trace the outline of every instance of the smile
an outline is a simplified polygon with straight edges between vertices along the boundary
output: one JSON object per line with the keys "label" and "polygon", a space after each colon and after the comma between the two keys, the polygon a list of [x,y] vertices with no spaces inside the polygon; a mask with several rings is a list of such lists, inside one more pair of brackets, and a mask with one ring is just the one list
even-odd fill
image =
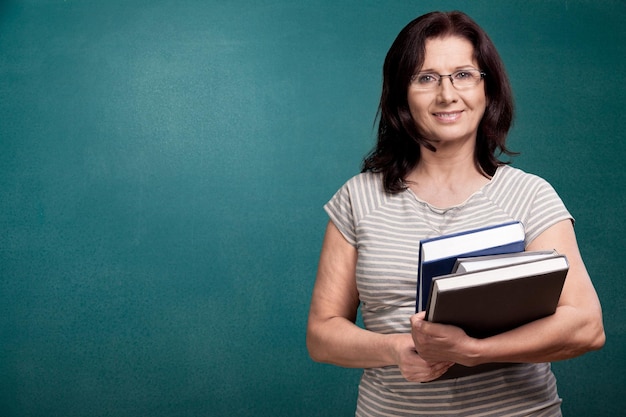
{"label": "smile", "polygon": [[457,111],[459,112],[451,112],[433,113],[434,116],[438,119],[442,121],[448,122],[457,120],[461,117],[462,111]]}

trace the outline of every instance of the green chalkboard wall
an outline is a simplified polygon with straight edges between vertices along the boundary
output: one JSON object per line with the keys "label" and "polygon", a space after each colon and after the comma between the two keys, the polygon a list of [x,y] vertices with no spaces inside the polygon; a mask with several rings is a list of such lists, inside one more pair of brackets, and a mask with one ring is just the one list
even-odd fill
{"label": "green chalkboard wall", "polygon": [[622,1],[466,1],[114,0],[1,0],[0,9],[0,416],[74,417],[283,416],[353,416],[359,372],[311,362],[304,343],[306,317],[326,217],[321,207],[342,183],[358,171],[361,159],[371,146],[383,56],[399,30],[415,16],[434,9],[466,11],[488,30],[505,60],[516,92],[518,114],[509,144],[521,153],[514,165],[547,178],[557,189],[576,219],[580,246],[603,304],[608,341],[604,350],[554,365],[567,416],[616,416],[626,408],[625,243],[626,126],[623,77],[626,72],[626,4]]}

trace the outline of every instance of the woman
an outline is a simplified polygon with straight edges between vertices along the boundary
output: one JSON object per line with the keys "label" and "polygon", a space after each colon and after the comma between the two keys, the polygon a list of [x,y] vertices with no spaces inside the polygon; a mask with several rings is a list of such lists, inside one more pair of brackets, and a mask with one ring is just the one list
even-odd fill
{"label": "woman", "polygon": [[[605,339],[599,301],[581,258],[572,225],[573,219],[552,187],[543,179],[523,172],[500,161],[498,155],[511,153],[504,144],[514,114],[509,83],[496,49],[484,31],[467,16],[459,12],[444,13],[434,12],[415,19],[402,30],[387,53],[384,65],[377,146],[365,160],[362,173],[349,180],[324,207],[330,218],[324,239],[307,328],[307,344],[311,357],[317,361],[365,369],[360,385],[356,416],[436,415],[560,415],[560,400],[549,362],[571,358],[602,347]],[[424,313],[414,314],[419,239],[511,221],[520,220],[526,228],[526,250],[555,250],[567,256],[571,267],[555,314],[503,334],[481,340],[470,338],[459,328],[424,321]],[[437,380],[454,363],[471,366],[491,362],[515,362],[519,365],[462,378]],[[360,305],[365,329],[354,324]]]}

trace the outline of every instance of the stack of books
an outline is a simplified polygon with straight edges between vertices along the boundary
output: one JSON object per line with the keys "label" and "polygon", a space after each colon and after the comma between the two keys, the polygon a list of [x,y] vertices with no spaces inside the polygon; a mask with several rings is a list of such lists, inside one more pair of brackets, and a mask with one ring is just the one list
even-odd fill
{"label": "stack of books", "polygon": [[[550,315],[555,312],[569,267],[566,257],[554,251],[524,251],[524,227],[517,221],[420,241],[420,257],[416,303],[416,311],[426,311],[426,320],[461,327],[470,337],[483,338],[498,334]],[[479,365],[471,368],[456,364],[441,378],[445,379],[469,375],[510,365],[502,363]]]}

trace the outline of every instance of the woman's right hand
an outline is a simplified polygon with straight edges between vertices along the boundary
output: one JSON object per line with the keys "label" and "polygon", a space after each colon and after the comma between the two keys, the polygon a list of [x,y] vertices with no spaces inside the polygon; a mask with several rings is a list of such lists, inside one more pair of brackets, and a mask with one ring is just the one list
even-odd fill
{"label": "woman's right hand", "polygon": [[416,350],[412,338],[410,334],[399,334],[394,336],[396,340],[394,344],[396,362],[404,378],[412,382],[426,382],[434,380],[443,375],[455,362],[443,362],[429,363],[422,359]]}

